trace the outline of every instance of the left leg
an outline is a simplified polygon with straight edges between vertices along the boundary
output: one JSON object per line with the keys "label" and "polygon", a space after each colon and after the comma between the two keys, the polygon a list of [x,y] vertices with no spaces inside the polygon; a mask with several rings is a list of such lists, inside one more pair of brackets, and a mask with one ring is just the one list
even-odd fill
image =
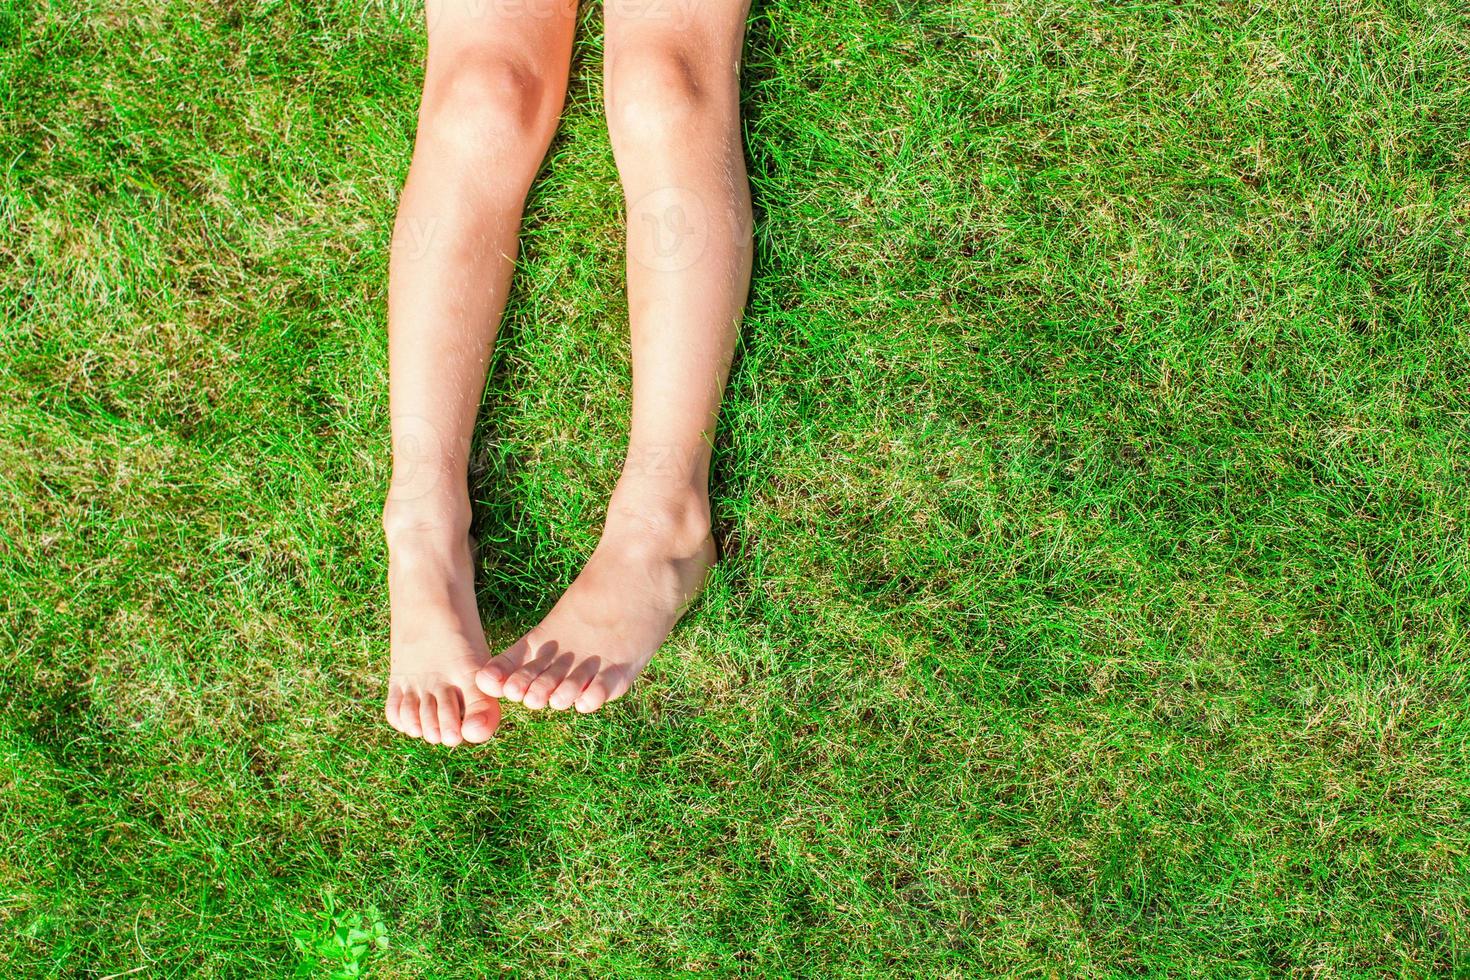
{"label": "left leg", "polygon": [[427,0],[428,54],[415,152],[399,207],[389,279],[389,345],[393,478],[382,516],[389,556],[390,672],[384,716],[396,730],[432,743],[482,742],[491,736],[500,717],[498,704],[478,690],[472,678],[490,656],[476,603],[469,531],[471,515],[467,476],[469,445],[497,325],[510,284],[525,197],[550,143],[563,102],[575,22],[575,3],[567,0],[523,0],[517,5],[451,0]]}
{"label": "left leg", "polygon": [[711,442],[751,274],[751,216],[740,129],[737,78],[748,0],[649,3],[607,2],[605,86],[607,119],[626,200],[628,296],[633,360],[633,413],[627,458],[612,498],[601,541],[581,574],[543,621],[486,666],[476,679],[483,692],[539,707],[592,711],[627,691],[702,586],[714,558],[708,495]]}

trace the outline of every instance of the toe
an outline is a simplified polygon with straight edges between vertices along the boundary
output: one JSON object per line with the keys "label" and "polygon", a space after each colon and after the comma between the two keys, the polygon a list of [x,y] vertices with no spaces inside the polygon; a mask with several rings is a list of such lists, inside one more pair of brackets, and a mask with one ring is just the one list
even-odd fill
{"label": "toe", "polygon": [[462,716],[458,689],[450,687],[435,693],[438,707],[437,719],[442,744],[449,746],[459,745],[462,740],[461,733],[461,722]]}
{"label": "toe", "polygon": [[620,673],[611,685],[611,690],[607,700],[612,701],[621,698],[631,687],[635,675],[631,676],[626,674]]}
{"label": "toe", "polygon": [[578,664],[561,682],[550,695],[547,702],[550,707],[557,710],[566,710],[572,706],[597,674],[601,664],[600,657],[591,657]]}
{"label": "toe", "polygon": [[554,662],[554,656],[547,655],[537,657],[517,670],[508,678],[503,686],[503,696],[508,699],[521,701],[537,678]]}
{"label": "toe", "polygon": [[614,692],[620,681],[615,671],[604,671],[593,678],[584,691],[577,697],[575,704],[577,711],[584,713],[595,711],[616,696]]}
{"label": "toe", "polygon": [[523,636],[503,652],[490,660],[476,675],[476,684],[483,693],[491,697],[498,698],[504,696],[504,685],[511,675],[524,665],[529,656],[530,644]]}
{"label": "toe", "polygon": [[548,665],[527,689],[521,702],[528,708],[538,710],[545,707],[552,692],[556,690],[566,677],[574,661],[572,654],[564,654]]}
{"label": "toe", "polygon": [[497,698],[503,696],[503,685],[509,673],[506,665],[496,656],[477,672],[475,679],[476,686],[485,695]]}
{"label": "toe", "polygon": [[396,730],[403,732],[404,730],[399,720],[399,711],[403,697],[401,689],[395,684],[391,684],[385,707],[385,716],[388,724]]}
{"label": "toe", "polygon": [[405,689],[402,693],[399,709],[398,718],[401,731],[413,737],[422,737],[422,727],[420,721],[420,704],[417,692]]}
{"label": "toe", "polygon": [[480,743],[489,739],[494,733],[499,724],[500,714],[499,702],[476,691],[465,694],[465,708],[461,732],[465,741],[472,743]]}
{"label": "toe", "polygon": [[436,698],[433,693],[426,691],[420,695],[420,722],[424,740],[432,744],[437,744],[441,741],[438,720],[438,710]]}

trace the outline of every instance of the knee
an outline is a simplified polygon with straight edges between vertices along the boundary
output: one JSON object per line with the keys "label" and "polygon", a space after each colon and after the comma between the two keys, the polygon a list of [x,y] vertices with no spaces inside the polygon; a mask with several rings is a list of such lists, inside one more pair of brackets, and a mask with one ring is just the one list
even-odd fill
{"label": "knee", "polygon": [[610,64],[606,79],[605,110],[612,139],[630,144],[667,141],[708,116],[711,109],[725,93],[722,89],[727,85],[733,86],[733,77],[728,81],[712,75],[689,47],[678,42],[617,53]]}
{"label": "knee", "polygon": [[455,55],[447,64],[432,73],[426,88],[420,123],[420,139],[430,140],[437,150],[478,160],[522,153],[539,158],[554,121],[554,107],[550,80],[524,60],[501,52],[480,50]]}

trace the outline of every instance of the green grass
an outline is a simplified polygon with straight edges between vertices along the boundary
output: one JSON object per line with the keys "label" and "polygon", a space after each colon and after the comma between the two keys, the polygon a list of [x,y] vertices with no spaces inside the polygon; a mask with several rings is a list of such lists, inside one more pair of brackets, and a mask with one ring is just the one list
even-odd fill
{"label": "green grass", "polygon": [[[387,633],[378,509],[386,478],[384,306],[389,224],[409,158],[423,54],[418,10],[372,0],[6,0],[0,10],[0,965],[6,977],[327,975],[355,963],[375,977],[743,975],[747,977],[1470,976],[1470,19],[1457,3],[1380,0],[910,2],[757,0],[746,53],[747,140],[758,214],[756,277],[716,457],[715,512],[728,561],[632,694],[594,717],[508,712],[501,736],[479,751],[446,751],[398,738],[380,719]],[[585,11],[564,126],[531,201],[523,260],[486,401],[476,476],[486,628],[502,641],[543,613],[591,550],[626,430],[629,390],[617,177],[600,114],[600,15]]]}

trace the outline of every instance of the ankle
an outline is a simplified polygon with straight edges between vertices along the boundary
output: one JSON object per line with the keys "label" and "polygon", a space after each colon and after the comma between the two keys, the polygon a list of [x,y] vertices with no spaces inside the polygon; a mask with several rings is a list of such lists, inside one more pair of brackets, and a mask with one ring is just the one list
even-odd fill
{"label": "ankle", "polygon": [[429,497],[412,500],[389,499],[383,508],[382,523],[385,537],[390,546],[397,542],[436,540],[451,542],[463,541],[469,534],[471,514],[468,496],[439,498]]}
{"label": "ankle", "polygon": [[615,487],[609,506],[604,535],[629,533],[641,539],[659,542],[661,546],[692,553],[700,550],[711,535],[711,511],[707,492],[701,487],[684,482],[648,481],[625,477]]}

